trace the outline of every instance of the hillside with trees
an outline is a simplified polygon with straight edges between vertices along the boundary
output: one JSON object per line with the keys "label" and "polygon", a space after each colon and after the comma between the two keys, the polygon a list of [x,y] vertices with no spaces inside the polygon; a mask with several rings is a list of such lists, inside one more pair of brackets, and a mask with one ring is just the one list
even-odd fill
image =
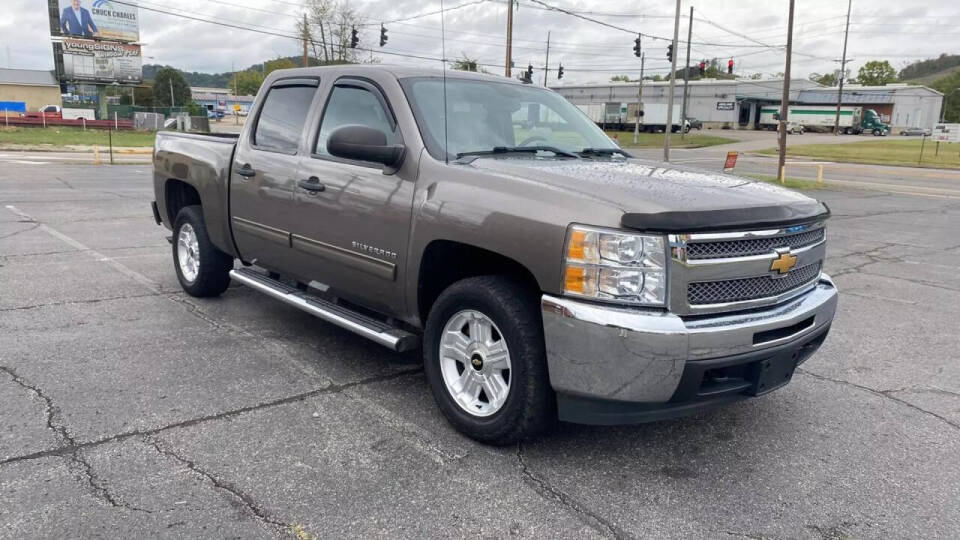
{"label": "hillside with trees", "polygon": [[935,59],[931,59],[915,62],[903,68],[899,73],[899,80],[906,82],[915,82],[919,84],[927,84],[937,79],[945,77],[960,69],[960,55],[949,55],[944,53]]}

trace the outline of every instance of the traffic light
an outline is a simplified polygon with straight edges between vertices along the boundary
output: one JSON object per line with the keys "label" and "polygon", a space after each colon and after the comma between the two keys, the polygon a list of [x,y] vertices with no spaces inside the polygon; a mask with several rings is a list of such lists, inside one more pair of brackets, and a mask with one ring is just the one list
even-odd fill
{"label": "traffic light", "polygon": [[381,25],[380,40],[379,44],[382,48],[388,41],[387,30],[382,23]]}
{"label": "traffic light", "polygon": [[733,74],[734,64],[734,62],[732,58],[728,61],[728,74]]}
{"label": "traffic light", "polygon": [[350,47],[352,48],[356,48],[359,43],[358,31],[355,27],[353,28],[352,29],[352,34]]}
{"label": "traffic light", "polygon": [[528,67],[523,76],[523,82],[527,84],[532,84],[533,80],[533,69],[532,64],[528,64]]}
{"label": "traffic light", "polygon": [[641,37],[639,34],[635,40],[635,44],[633,49],[636,57],[641,57]]}
{"label": "traffic light", "polygon": [[673,60],[673,50],[674,46],[672,43],[668,45],[667,58],[668,60],[672,62]]}
{"label": "traffic light", "polygon": [[564,73],[564,69],[562,65],[563,64],[561,64],[558,69],[557,76],[558,80],[563,78]]}
{"label": "traffic light", "polygon": [[699,73],[701,77],[705,75],[706,66],[706,62],[702,60],[699,64]]}

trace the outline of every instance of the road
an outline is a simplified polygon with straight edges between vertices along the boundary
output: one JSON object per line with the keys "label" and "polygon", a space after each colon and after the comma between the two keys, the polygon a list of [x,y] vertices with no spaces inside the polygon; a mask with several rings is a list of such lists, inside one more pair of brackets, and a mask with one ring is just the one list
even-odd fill
{"label": "road", "polygon": [[831,336],[788,386],[767,396],[690,418],[628,427],[591,427],[563,424],[543,439],[508,448],[489,448],[464,438],[447,426],[435,407],[417,360],[386,350],[242,287],[233,287],[220,299],[200,300],[184,296],[175,280],[166,234],[152,222],[150,169],[139,166],[26,165],[7,161],[0,172],[0,538],[94,537],[275,537],[796,538],[960,538],[960,364],[957,359],[960,306],[960,201],[941,197],[835,189],[814,192],[832,207],[828,269],[843,294]]}

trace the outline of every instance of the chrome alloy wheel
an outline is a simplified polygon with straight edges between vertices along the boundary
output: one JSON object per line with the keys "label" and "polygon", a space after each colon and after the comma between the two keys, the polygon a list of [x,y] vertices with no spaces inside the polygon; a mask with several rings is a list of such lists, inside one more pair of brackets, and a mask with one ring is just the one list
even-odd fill
{"label": "chrome alloy wheel", "polygon": [[191,283],[196,280],[199,270],[200,263],[198,241],[196,233],[192,226],[188,223],[184,223],[180,229],[177,241],[177,250],[178,262],[181,273],[186,280]]}
{"label": "chrome alloy wheel", "polygon": [[460,408],[474,416],[485,417],[492,415],[501,409],[509,394],[511,381],[511,359],[505,338],[491,319],[482,313],[472,310],[466,310],[454,314],[445,325],[440,341],[440,360],[442,377],[447,391]]}

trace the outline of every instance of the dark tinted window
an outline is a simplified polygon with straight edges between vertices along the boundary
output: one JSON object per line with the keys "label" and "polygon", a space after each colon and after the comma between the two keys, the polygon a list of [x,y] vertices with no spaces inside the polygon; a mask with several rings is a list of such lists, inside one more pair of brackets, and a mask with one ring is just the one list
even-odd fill
{"label": "dark tinted window", "polygon": [[296,152],[298,145],[299,139],[316,90],[316,87],[296,86],[272,88],[267,96],[258,120],[257,126],[254,136],[254,144],[260,147],[287,152]]}
{"label": "dark tinted window", "polygon": [[315,154],[327,155],[327,141],[331,133],[338,128],[348,125],[361,125],[379,130],[386,134],[388,144],[394,143],[396,139],[388,114],[377,97],[367,90],[353,87],[337,86],[333,91],[326,108],[319,132]]}

